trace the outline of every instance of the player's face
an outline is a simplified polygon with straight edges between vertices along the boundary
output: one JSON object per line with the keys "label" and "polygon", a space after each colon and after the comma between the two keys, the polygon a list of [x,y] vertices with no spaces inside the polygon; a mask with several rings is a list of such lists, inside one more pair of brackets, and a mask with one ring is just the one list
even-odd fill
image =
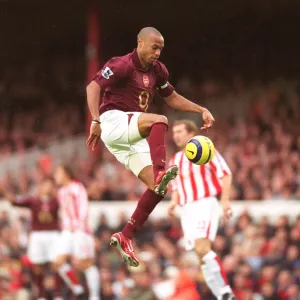
{"label": "player's face", "polygon": [[53,194],[54,189],[54,185],[52,181],[50,180],[45,180],[41,182],[39,189],[40,195],[45,196],[49,196]]}
{"label": "player's face", "polygon": [[55,171],[54,173],[54,177],[56,184],[61,185],[63,185],[65,181],[66,175],[64,169],[62,167],[58,167]]}
{"label": "player's face", "polygon": [[150,34],[147,38],[143,39],[139,39],[138,47],[140,55],[143,60],[144,64],[151,64],[159,58],[162,50],[164,46],[164,40],[162,36],[153,34]]}
{"label": "player's face", "polygon": [[190,133],[186,130],[186,126],[183,124],[178,124],[180,125],[175,125],[173,128],[173,139],[176,145],[179,149],[183,149],[190,138],[192,138],[195,134],[194,132],[190,132]]}

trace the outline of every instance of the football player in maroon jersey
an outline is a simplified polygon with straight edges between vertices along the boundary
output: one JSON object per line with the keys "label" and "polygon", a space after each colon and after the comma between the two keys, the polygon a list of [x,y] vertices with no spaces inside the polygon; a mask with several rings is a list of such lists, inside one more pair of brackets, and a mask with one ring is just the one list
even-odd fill
{"label": "football player in maroon jersey", "polygon": [[113,235],[110,242],[120,251],[123,259],[128,265],[137,267],[139,263],[134,254],[132,243],[132,239],[135,233],[145,222],[157,204],[162,200],[166,193],[168,183],[177,176],[178,166],[172,166],[166,169],[166,154],[165,139],[168,126],[168,120],[164,115],[146,113],[156,92],[160,95],[171,108],[183,111],[200,113],[204,122],[203,128],[208,128],[213,125],[214,119],[212,115],[207,109],[192,102],[177,93],[168,81],[169,74],[165,65],[158,60],[164,45],[164,38],[158,30],[152,27],[146,27],[139,32],[137,40],[137,47],[133,52],[126,55],[110,59],[98,73],[87,87],[87,102],[93,119],[90,129],[90,135],[87,141],[88,146],[93,143],[94,150],[100,137],[108,149],[126,168],[130,170],[149,187],[139,201],[136,209],[124,229],[120,232]]}
{"label": "football player in maroon jersey", "polygon": [[[10,201],[13,206],[24,207],[31,210],[31,231],[29,239],[28,252],[28,257],[33,266],[33,271],[37,288],[38,299],[45,299],[45,292],[43,282],[44,277],[43,274],[45,264],[52,263],[55,259],[56,254],[55,247],[59,234],[59,219],[58,215],[59,211],[59,207],[53,179],[47,177],[43,179],[38,186],[37,196],[27,196],[23,195],[17,196],[8,191],[2,186],[0,188],[5,198]],[[59,299],[60,293],[57,285],[56,299]]]}

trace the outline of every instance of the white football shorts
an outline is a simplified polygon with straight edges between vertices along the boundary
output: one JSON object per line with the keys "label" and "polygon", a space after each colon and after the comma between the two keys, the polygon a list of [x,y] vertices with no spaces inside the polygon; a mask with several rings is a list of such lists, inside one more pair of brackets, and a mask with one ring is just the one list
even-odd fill
{"label": "white football shorts", "polygon": [[29,260],[34,264],[43,264],[54,261],[56,256],[55,246],[57,243],[59,236],[59,231],[32,231],[29,236],[28,253]]}
{"label": "white football shorts", "polygon": [[150,149],[147,140],[143,138],[140,134],[138,126],[138,119],[142,112],[125,112],[117,110],[111,110],[104,113],[100,116],[101,128],[102,129],[101,138],[107,148],[117,159],[120,162],[128,169],[132,171],[137,176],[147,166],[152,165],[152,162],[150,154]]}
{"label": "white football shorts", "polygon": [[184,205],[181,209],[181,224],[184,235],[184,242],[186,250],[192,250],[195,244],[195,240],[199,238],[206,238],[214,242],[217,232],[219,223],[220,211],[220,207],[218,202],[215,197],[208,197]]}
{"label": "white football shorts", "polygon": [[94,239],[92,235],[85,232],[79,231],[72,232],[65,230],[60,233],[56,247],[56,256],[65,255],[69,255],[79,260],[82,259],[91,259],[95,257],[95,246]]}

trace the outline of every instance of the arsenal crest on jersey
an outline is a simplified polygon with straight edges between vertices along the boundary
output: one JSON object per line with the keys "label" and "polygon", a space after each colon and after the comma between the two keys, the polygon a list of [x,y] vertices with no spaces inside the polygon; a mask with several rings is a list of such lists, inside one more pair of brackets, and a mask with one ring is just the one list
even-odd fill
{"label": "arsenal crest on jersey", "polygon": [[149,85],[149,79],[147,75],[143,75],[143,82],[146,87],[150,86]]}

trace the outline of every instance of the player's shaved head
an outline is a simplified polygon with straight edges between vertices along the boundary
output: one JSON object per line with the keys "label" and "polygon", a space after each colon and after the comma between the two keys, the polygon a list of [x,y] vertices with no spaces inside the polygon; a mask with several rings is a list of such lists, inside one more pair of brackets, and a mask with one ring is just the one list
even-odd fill
{"label": "player's shaved head", "polygon": [[138,38],[145,39],[149,37],[149,36],[153,34],[154,35],[156,35],[162,37],[162,35],[156,28],[152,27],[145,27],[141,29],[138,35]]}
{"label": "player's shaved head", "polygon": [[152,27],[145,27],[140,30],[140,31],[137,38],[138,45],[137,46],[137,52],[142,65],[147,68],[150,65],[159,58],[161,52],[164,46],[164,40],[162,35],[156,28]]}

